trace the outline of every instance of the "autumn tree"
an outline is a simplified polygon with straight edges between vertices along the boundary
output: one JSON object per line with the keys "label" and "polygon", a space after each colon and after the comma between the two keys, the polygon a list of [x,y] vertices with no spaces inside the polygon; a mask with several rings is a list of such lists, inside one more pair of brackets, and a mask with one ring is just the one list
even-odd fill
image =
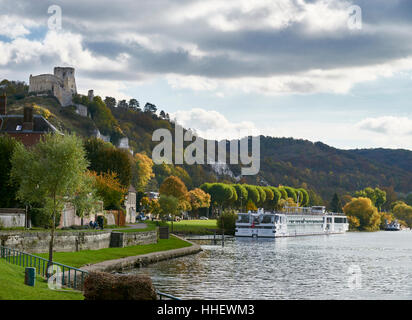
{"label": "autumn tree", "polygon": [[164,180],[159,189],[159,193],[164,195],[173,196],[177,198],[178,199],[185,199],[186,197],[188,192],[187,188],[181,179],[175,176],[170,176]]}
{"label": "autumn tree", "polygon": [[398,219],[405,221],[409,227],[412,227],[412,206],[410,206],[404,203],[399,203],[394,206],[393,211],[394,216]]}
{"label": "autumn tree", "polygon": [[358,197],[364,197],[369,198],[372,202],[373,205],[377,207],[380,212],[382,208],[382,207],[386,201],[386,192],[378,188],[373,189],[373,188],[368,187],[364,189],[356,192],[355,191],[355,196]]}
{"label": "autumn tree", "polygon": [[[181,179],[175,176],[170,176],[164,180],[159,189],[160,196],[164,198],[164,203],[168,207],[163,208],[159,198],[159,204],[163,213],[169,208],[173,208],[172,203],[173,198],[177,199],[178,203],[178,207],[179,211],[187,211],[191,209],[190,204],[188,198],[188,192],[187,188]],[[178,213],[172,212],[169,213],[175,215]]]}
{"label": "autumn tree", "polygon": [[345,205],[343,209],[344,213],[349,217],[352,217],[359,221],[359,228],[362,230],[374,231],[379,229],[380,220],[380,216],[377,209],[373,204],[371,199],[363,197],[353,198],[352,201]]}
{"label": "autumn tree", "polygon": [[146,186],[150,180],[154,177],[153,168],[153,160],[146,155],[142,153],[136,153],[134,156],[134,161],[132,173],[132,183],[138,191],[143,191]]}
{"label": "autumn tree", "polygon": [[198,209],[203,208],[207,208],[210,206],[211,200],[210,194],[209,194],[205,192],[201,189],[200,188],[196,188],[188,192],[188,197],[189,201],[192,211],[196,213],[197,214]]}
{"label": "autumn tree", "polygon": [[108,173],[102,173],[98,174],[95,172],[90,172],[89,174],[93,179],[94,186],[96,190],[96,194],[103,200],[105,210],[116,210],[121,209],[121,206],[124,200],[124,197],[127,191],[127,190],[120,182],[117,177],[116,173],[112,172]]}
{"label": "autumn tree", "polygon": [[116,148],[111,144],[97,138],[90,138],[84,141],[84,146],[86,151],[87,159],[89,162],[89,170],[99,173],[97,174],[115,172],[120,182],[124,187],[128,188],[132,178],[132,160],[130,153],[124,150]]}

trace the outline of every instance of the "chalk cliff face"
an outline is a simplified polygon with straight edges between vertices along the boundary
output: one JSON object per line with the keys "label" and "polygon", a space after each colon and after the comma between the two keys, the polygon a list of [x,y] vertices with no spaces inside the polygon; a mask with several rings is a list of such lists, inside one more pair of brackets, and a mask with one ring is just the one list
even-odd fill
{"label": "chalk cliff face", "polygon": [[75,78],[75,69],[67,67],[54,67],[54,74],[45,74],[34,76],[30,75],[29,84],[29,92],[33,92],[39,94],[45,94],[50,93],[56,97],[59,101],[62,106],[67,106],[72,104],[72,96],[77,93]]}

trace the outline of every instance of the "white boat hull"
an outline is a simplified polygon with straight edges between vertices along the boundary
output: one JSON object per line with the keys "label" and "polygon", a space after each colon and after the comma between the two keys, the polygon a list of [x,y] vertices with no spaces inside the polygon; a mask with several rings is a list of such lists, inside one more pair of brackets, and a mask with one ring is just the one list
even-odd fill
{"label": "white boat hull", "polygon": [[[265,213],[252,214],[240,214],[244,216],[236,224],[235,236],[240,237],[272,238],[283,237],[308,236],[318,235],[339,234],[345,233],[348,229],[349,225],[346,217],[342,215],[330,214],[293,214],[275,213],[277,214]],[[262,223],[264,216],[266,223]]]}

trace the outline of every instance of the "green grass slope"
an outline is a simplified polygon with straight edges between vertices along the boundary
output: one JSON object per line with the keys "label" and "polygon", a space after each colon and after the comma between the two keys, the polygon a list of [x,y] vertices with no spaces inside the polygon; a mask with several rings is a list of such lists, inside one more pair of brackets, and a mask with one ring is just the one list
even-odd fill
{"label": "green grass slope", "polygon": [[83,296],[81,292],[70,290],[50,290],[45,280],[38,276],[36,278],[35,287],[28,286],[24,284],[24,268],[16,265],[10,264],[4,260],[0,259],[0,300],[83,300]]}

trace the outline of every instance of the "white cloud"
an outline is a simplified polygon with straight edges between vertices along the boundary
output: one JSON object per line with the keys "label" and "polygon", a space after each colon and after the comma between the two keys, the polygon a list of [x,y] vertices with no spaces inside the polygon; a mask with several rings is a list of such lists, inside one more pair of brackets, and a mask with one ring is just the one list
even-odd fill
{"label": "white cloud", "polygon": [[120,55],[114,59],[110,59],[104,56],[93,55],[89,50],[83,47],[82,42],[83,40],[81,35],[68,32],[63,32],[49,31],[43,40],[31,40],[19,37],[9,42],[0,42],[0,51],[3,53],[0,56],[0,65],[27,63],[29,62],[35,64],[40,62],[46,57],[58,64],[69,65],[86,70],[112,70],[119,71],[127,66],[128,55]]}
{"label": "white cloud", "polygon": [[308,94],[329,92],[327,93],[345,94],[349,92],[356,84],[364,82],[376,80],[382,77],[390,77],[399,72],[406,72],[403,70],[412,70],[412,56],[402,59],[400,59],[377,65],[330,69],[316,69],[294,74],[283,75],[264,77],[242,77],[222,79],[216,79],[198,76],[190,76],[174,74],[166,77],[169,84],[174,88],[185,88],[197,91],[218,91],[223,89],[235,91],[239,90],[246,93],[256,92],[262,94],[268,95],[287,94]]}
{"label": "white cloud", "polygon": [[252,122],[249,121],[233,122],[229,120],[223,115],[217,111],[198,108],[194,108],[188,111],[184,111],[180,110],[171,114],[171,118],[174,119],[185,128],[194,130],[202,138],[215,140],[226,139],[238,139],[248,135],[256,135],[260,133]]}
{"label": "white cloud", "polygon": [[412,119],[406,117],[384,116],[383,117],[369,118],[362,120],[356,125],[361,129],[374,132],[385,135],[402,137],[403,136],[409,136],[409,139],[412,138]]}
{"label": "white cloud", "polygon": [[2,14],[4,15],[0,15],[1,26],[0,31],[0,35],[8,37],[13,39],[30,34],[30,29],[39,25],[33,20],[23,18],[19,16],[9,15]]}
{"label": "white cloud", "polygon": [[307,3],[302,0],[293,1],[287,0],[256,0],[252,1],[248,0],[227,0],[223,1],[217,0],[205,1],[190,2],[190,4],[172,11],[169,18],[172,23],[182,23],[189,20],[195,20],[203,19],[211,26],[223,32],[245,30],[259,30],[272,29],[277,30],[286,28],[292,24],[298,22],[304,23],[307,27],[306,31],[311,32],[327,31],[330,32],[345,27],[348,18],[347,9],[350,5],[348,1],[324,0],[313,3]]}
{"label": "white cloud", "polygon": [[218,111],[195,108],[187,111],[180,110],[171,115],[172,119],[176,118],[177,122],[184,127],[194,130],[200,137],[215,140],[240,138],[246,135],[263,135],[277,137],[292,137],[298,139],[306,139],[313,142],[320,141],[338,148],[348,149],[355,148],[397,148],[412,149],[412,119],[405,117],[383,116],[385,117],[369,118],[365,119],[359,122],[326,122],[321,120],[308,122],[302,120],[276,121],[270,126],[256,126],[253,122],[249,121],[234,122],[227,118]]}

